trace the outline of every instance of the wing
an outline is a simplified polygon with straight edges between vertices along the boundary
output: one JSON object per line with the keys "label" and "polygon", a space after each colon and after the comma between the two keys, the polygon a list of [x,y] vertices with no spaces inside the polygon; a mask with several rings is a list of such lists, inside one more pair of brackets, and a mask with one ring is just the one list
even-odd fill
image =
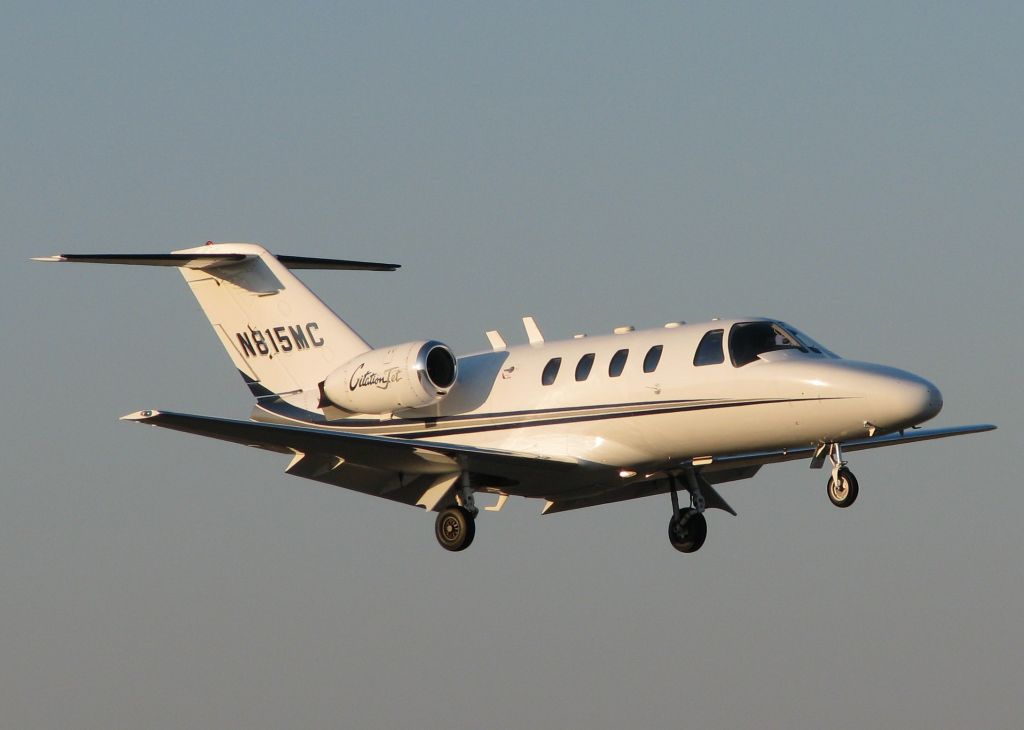
{"label": "wing", "polygon": [[[742,467],[757,466],[814,457],[818,449],[817,445],[794,448],[734,454],[711,457],[704,459],[690,459],[680,465],[685,466],[705,466],[706,470],[713,471],[719,468],[733,469]],[[989,424],[978,424],[937,429],[922,429],[842,442],[841,447],[844,452],[863,450],[984,432],[995,430],[996,426]]]}
{"label": "wing", "polygon": [[[623,484],[612,468],[584,461],[432,441],[397,438],[148,410],[126,415],[123,419],[292,455],[287,473],[432,510],[442,505],[463,471],[469,472],[472,484],[517,496],[546,498],[548,514],[668,492],[667,477]],[[803,447],[725,455],[680,461],[672,467],[698,466],[710,506],[736,514],[710,485],[753,477],[762,465],[814,457],[817,447]],[[994,430],[995,425],[978,425],[915,431],[843,442],[845,452]]]}
{"label": "wing", "polygon": [[437,507],[456,483],[461,473],[467,470],[473,483],[513,495],[536,497],[575,482],[586,482],[607,471],[606,467],[571,459],[437,442],[360,434],[316,428],[297,427],[151,410],[126,415],[122,419],[218,439],[248,446],[294,455],[287,473],[430,509]]}
{"label": "wing", "polygon": [[[718,493],[712,485],[753,477],[763,465],[814,457],[818,451],[817,445],[803,447],[685,459],[668,467],[666,471],[683,467],[697,467],[708,507],[721,509],[735,515],[735,511]],[[622,484],[606,483],[604,490],[595,485],[594,491],[587,493],[582,490],[576,494],[563,494],[550,498],[544,510],[544,515],[641,497],[667,493],[672,486],[662,470],[649,479]],[[940,429],[916,430],[905,433],[846,441],[841,444],[843,451],[847,452],[983,432],[996,429],[994,425],[981,424]]]}

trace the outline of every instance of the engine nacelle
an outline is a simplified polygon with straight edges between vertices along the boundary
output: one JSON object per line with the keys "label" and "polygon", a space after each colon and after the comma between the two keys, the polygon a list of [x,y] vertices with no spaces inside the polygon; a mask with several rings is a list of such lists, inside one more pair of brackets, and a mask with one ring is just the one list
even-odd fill
{"label": "engine nacelle", "polygon": [[438,341],[418,341],[373,350],[363,353],[332,372],[321,385],[324,400],[347,411],[358,413],[381,414],[400,410],[425,407],[438,402],[447,395],[457,378],[457,360],[449,348]]}

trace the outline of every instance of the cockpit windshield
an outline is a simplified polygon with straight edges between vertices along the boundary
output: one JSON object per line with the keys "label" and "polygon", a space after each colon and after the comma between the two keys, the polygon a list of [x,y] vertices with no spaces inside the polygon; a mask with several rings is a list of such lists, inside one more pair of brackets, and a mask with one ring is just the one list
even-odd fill
{"label": "cockpit windshield", "polygon": [[833,358],[837,356],[794,328],[782,322],[760,321],[735,324],[729,336],[729,346],[730,356],[735,367],[741,367],[755,361],[763,353],[782,350],[794,350],[812,355]]}
{"label": "cockpit windshield", "polygon": [[824,347],[801,331],[790,325],[782,321],[777,324],[794,336],[796,340],[806,347],[811,353],[820,354],[832,359],[839,359],[838,355]]}

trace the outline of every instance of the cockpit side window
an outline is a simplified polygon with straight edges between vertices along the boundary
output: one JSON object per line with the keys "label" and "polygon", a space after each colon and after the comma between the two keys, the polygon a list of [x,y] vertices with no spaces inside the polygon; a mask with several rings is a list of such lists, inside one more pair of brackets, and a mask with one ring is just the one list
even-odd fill
{"label": "cockpit side window", "polygon": [[734,367],[742,367],[757,360],[760,354],[771,351],[793,349],[807,353],[808,349],[778,324],[773,322],[751,322],[735,324],[730,332],[729,345],[730,356]]}
{"label": "cockpit side window", "polygon": [[719,364],[724,362],[723,341],[724,329],[710,330],[702,338],[698,346],[692,363],[696,366]]}

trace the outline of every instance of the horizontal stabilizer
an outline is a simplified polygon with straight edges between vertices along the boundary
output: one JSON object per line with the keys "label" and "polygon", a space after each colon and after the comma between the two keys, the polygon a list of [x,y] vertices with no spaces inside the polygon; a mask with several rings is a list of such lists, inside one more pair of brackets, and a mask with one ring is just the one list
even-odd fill
{"label": "horizontal stabilizer", "polygon": [[[208,269],[240,263],[254,256],[238,253],[169,253],[167,254],[62,254],[46,257],[37,257],[32,260],[47,262],[66,262],[176,267],[196,269]],[[280,255],[276,257],[279,262],[290,269],[315,269],[381,271],[394,271],[401,266],[395,264],[297,256]]]}
{"label": "horizontal stabilizer", "polygon": [[394,271],[401,267],[397,264],[368,262],[324,258],[281,255],[275,257],[289,269],[318,269],[341,270],[386,271]]}
{"label": "horizontal stabilizer", "polygon": [[32,260],[47,262],[64,262],[177,267],[203,269],[239,263],[249,257],[243,254],[198,254],[194,253],[186,254],[168,253],[170,254],[62,254],[46,257],[37,257]]}

